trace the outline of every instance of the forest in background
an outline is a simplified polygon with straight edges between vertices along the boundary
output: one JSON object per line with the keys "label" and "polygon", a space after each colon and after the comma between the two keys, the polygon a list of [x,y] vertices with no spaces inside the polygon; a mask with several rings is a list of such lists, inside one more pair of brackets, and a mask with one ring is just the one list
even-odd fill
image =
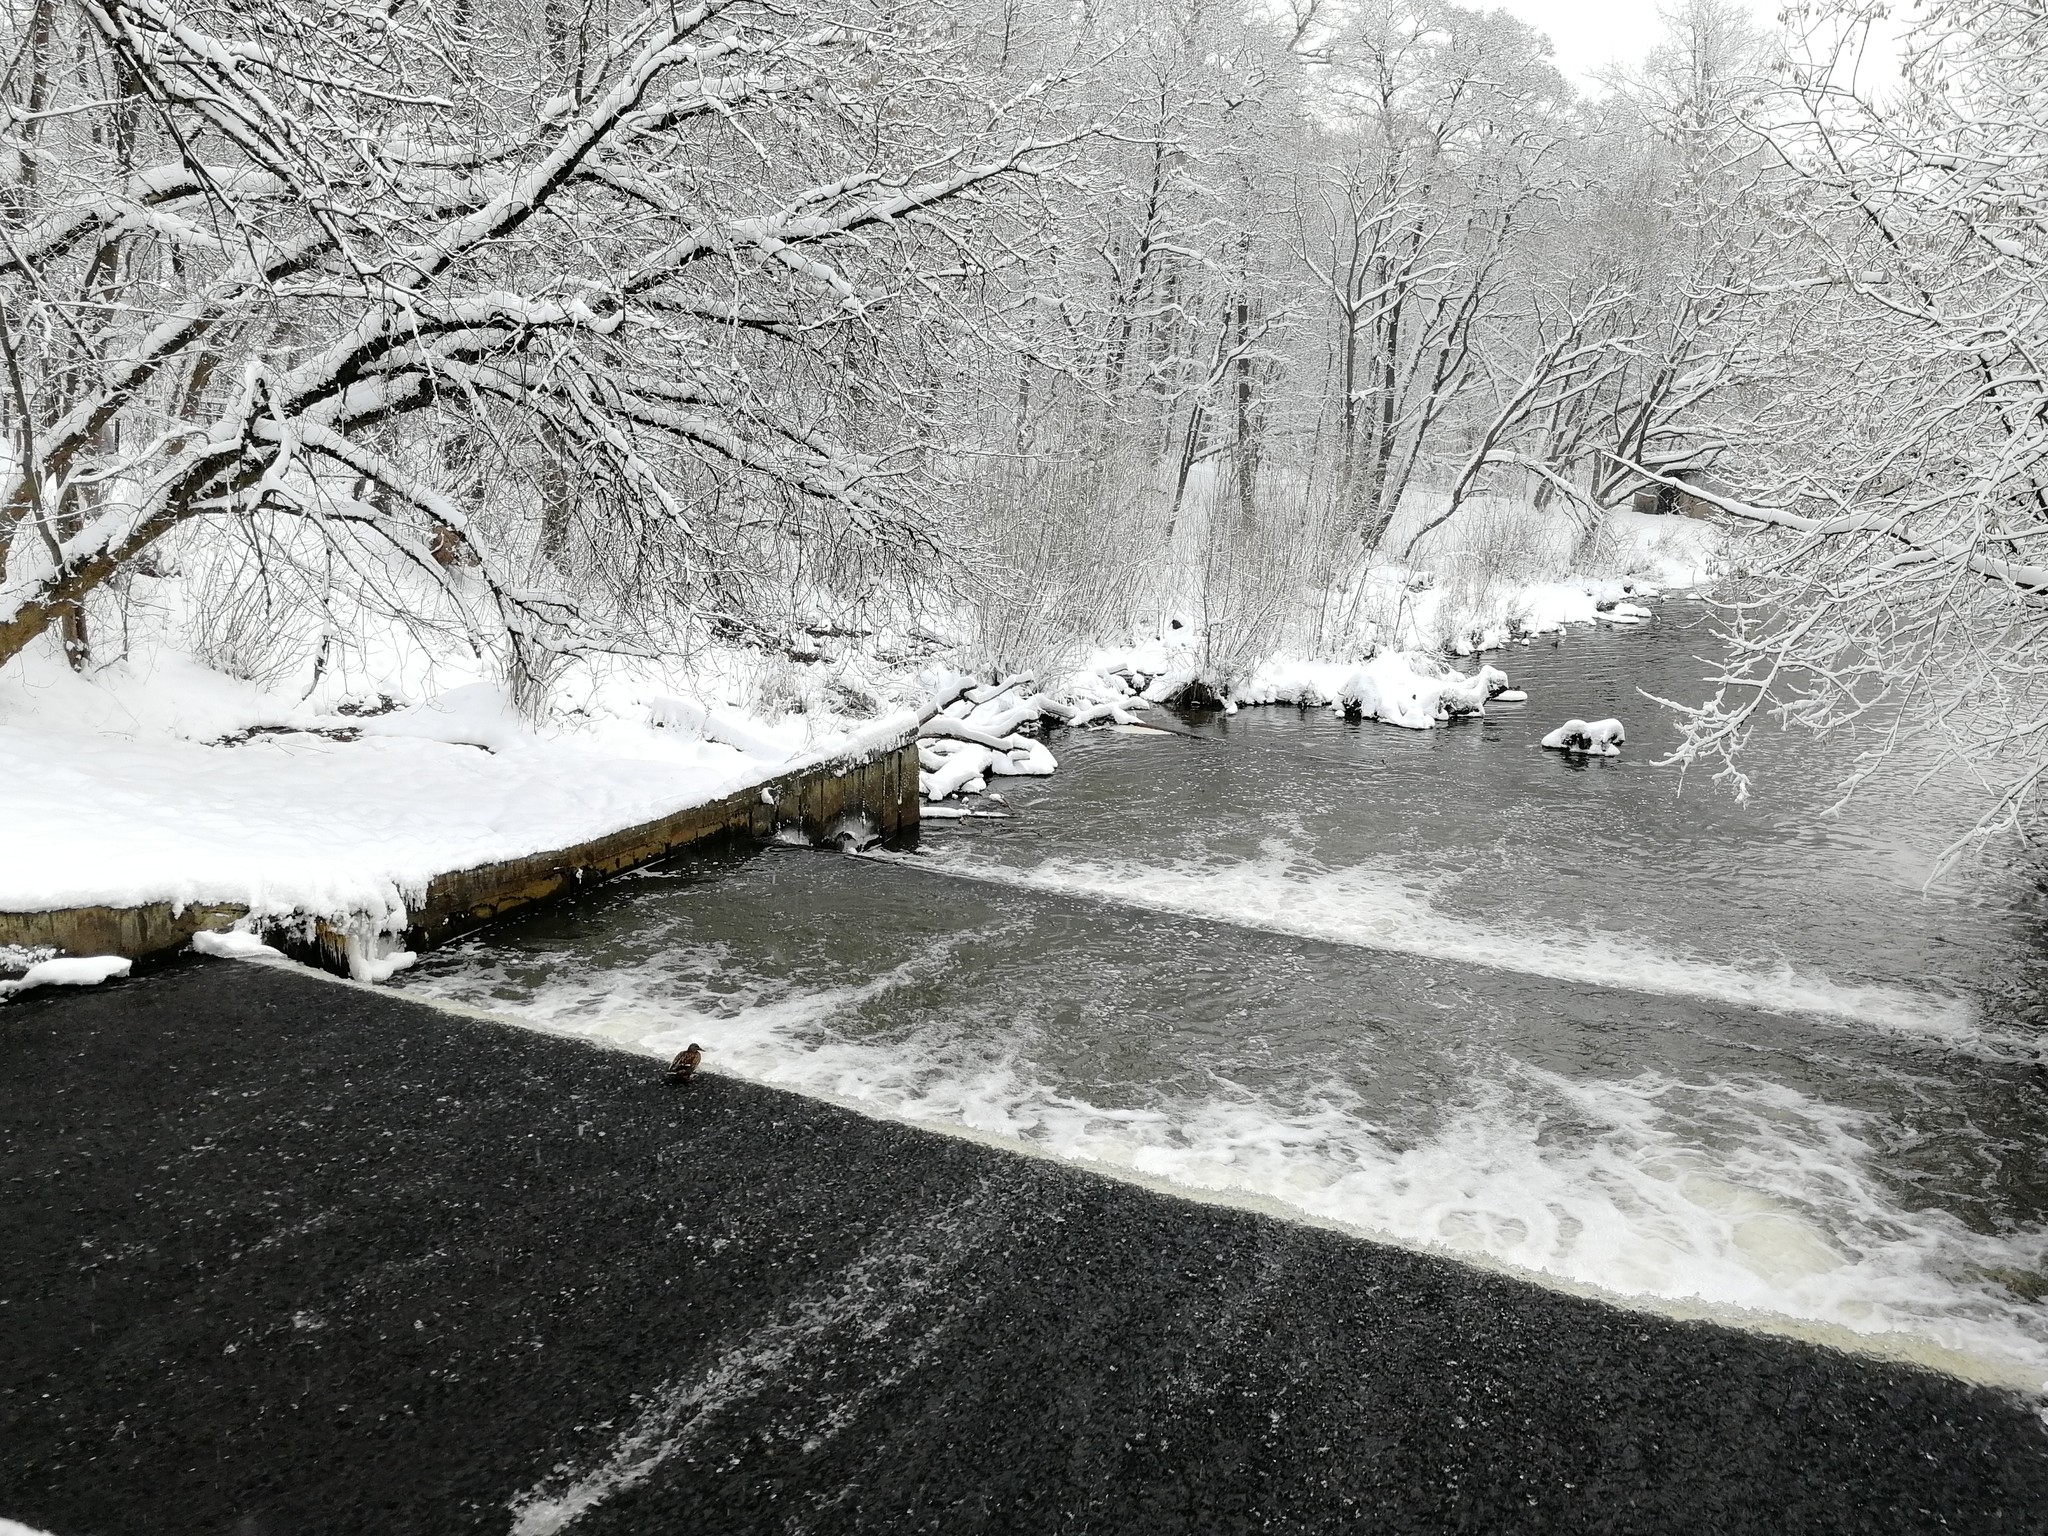
{"label": "forest in background", "polygon": [[9,460],[0,512],[0,662],[54,644],[80,669],[116,662],[141,623],[230,674],[311,690],[381,625],[478,658],[538,717],[564,669],[594,655],[689,659],[709,645],[779,653],[836,629],[929,635],[978,668],[1048,668],[1080,644],[1186,617],[1204,674],[1222,689],[1278,646],[1341,658],[1371,643],[1365,572],[1425,567],[1484,606],[1490,585],[1599,564],[1605,513],[1663,488],[1744,528],[1723,679],[1689,717],[1691,755],[1737,778],[1744,737],[1768,719],[1864,732],[1875,755],[1918,733],[1983,786],[1986,830],[2025,825],[2048,761],[2042,601],[2048,582],[2048,337],[2048,19],[2024,0],[1929,0],[1900,28],[1865,0],[1810,0],[1768,34],[1719,0],[1684,0],[1660,49],[1589,97],[1561,78],[1540,35],[1502,13],[1431,3],[888,3],[647,5],[564,1],[22,0],[6,19],[0,325]]}

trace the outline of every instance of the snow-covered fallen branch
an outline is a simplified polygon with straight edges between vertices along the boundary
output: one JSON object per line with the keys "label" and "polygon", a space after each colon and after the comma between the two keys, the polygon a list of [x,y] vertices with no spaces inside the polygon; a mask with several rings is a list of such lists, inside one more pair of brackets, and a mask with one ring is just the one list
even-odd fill
{"label": "snow-covered fallen branch", "polygon": [[968,742],[996,751],[1009,751],[1011,744],[1004,736],[970,723],[941,715],[921,724],[919,728],[920,739],[944,738]]}

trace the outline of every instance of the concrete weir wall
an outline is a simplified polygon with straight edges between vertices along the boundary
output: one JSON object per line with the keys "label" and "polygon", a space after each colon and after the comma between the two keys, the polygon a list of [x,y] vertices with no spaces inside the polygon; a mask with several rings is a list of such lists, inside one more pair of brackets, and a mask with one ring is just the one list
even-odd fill
{"label": "concrete weir wall", "polygon": [[864,813],[883,837],[919,823],[918,754],[914,739],[879,750],[866,759],[803,770],[768,781],[763,785],[574,847],[442,875],[431,882],[424,902],[412,912],[407,937],[411,947],[429,947],[474,929],[506,913],[569,891],[591,880],[620,873],[699,844],[746,837],[761,841],[793,828],[815,844],[827,840],[842,817]]}
{"label": "concrete weir wall", "polygon": [[[828,841],[843,818],[864,815],[882,837],[918,825],[918,753],[913,735],[848,758],[813,764],[732,794],[579,845],[438,875],[430,882],[423,900],[411,910],[403,944],[414,950],[432,947],[522,908],[699,845],[742,838],[761,841],[793,829],[814,843]],[[133,907],[86,907],[34,912],[0,912],[0,945],[47,948],[74,955],[121,955],[142,959],[179,949],[197,932],[226,930],[249,913],[242,905],[157,903]],[[351,948],[360,943],[340,927],[323,920],[265,937],[305,960],[348,975]]]}

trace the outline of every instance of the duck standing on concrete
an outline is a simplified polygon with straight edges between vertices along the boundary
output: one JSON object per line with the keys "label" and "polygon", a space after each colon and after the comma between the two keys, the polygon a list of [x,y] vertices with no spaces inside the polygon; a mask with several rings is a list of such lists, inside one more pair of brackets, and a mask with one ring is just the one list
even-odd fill
{"label": "duck standing on concrete", "polygon": [[669,1081],[686,1085],[692,1080],[702,1057],[701,1047],[693,1042],[675,1057],[666,1075]]}

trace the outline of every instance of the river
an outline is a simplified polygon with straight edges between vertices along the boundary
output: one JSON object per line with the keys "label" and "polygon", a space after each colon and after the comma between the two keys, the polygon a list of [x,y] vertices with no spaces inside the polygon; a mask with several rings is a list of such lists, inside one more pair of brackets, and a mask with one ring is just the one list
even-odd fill
{"label": "river", "polygon": [[[1697,699],[1713,643],[1696,604],[1667,602],[1653,624],[1520,646],[1493,658],[1531,698],[1422,734],[1282,706],[1192,719],[1189,734],[1065,733],[1056,777],[1002,782],[1009,819],[928,824],[916,849],[856,857],[775,848],[688,858],[626,878],[422,959],[401,987],[661,1057],[699,1041],[708,1071],[728,1072],[1209,1198],[1240,1202],[1667,1310],[1800,1333],[2037,1388],[2048,1374],[2048,1085],[2048,907],[2040,864],[2006,851],[1922,889],[1964,799],[1954,785],[1890,769],[1839,817],[1823,817],[1854,746],[1761,732],[1749,803],[1658,762],[1678,733],[1648,694]],[[1536,741],[1570,715],[1625,719],[1630,743],[1620,759],[1567,760]]]}

